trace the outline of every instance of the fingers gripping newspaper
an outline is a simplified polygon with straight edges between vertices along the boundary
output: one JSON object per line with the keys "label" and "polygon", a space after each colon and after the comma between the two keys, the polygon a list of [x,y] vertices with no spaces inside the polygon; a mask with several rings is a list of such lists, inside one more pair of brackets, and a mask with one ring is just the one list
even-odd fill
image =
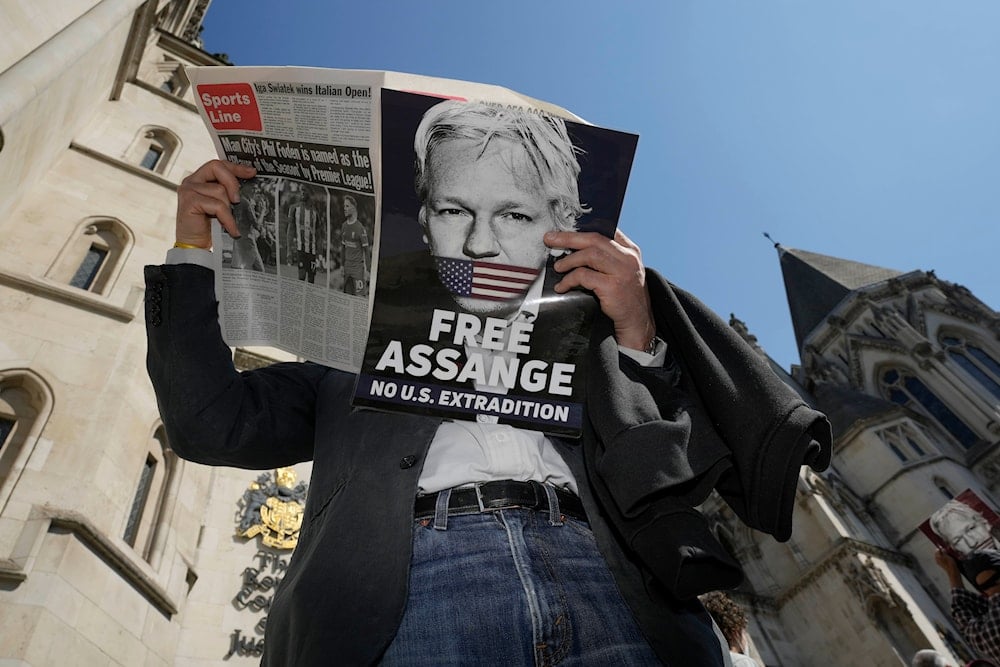
{"label": "fingers gripping newspaper", "polygon": [[[497,86],[390,72],[289,67],[203,67],[186,69],[201,113],[221,158],[255,167],[258,176],[241,184],[241,201],[233,209],[240,237],[232,238],[218,225],[213,228],[215,278],[223,335],[229,346],[269,345],[326,365],[360,375],[354,405],[500,423],[577,436],[581,425],[585,347],[597,302],[583,292],[563,301],[555,318],[565,326],[546,345],[534,345],[532,325],[517,321],[539,317],[538,302],[553,300],[542,288],[548,249],[532,237],[519,244],[518,259],[489,252],[467,257],[469,241],[444,229],[462,213],[454,203],[439,215],[427,213],[426,195],[450,174],[470,177],[462,197],[475,197],[473,172],[494,191],[503,187],[504,175],[489,171],[488,137],[475,157],[456,155],[457,167],[441,166],[413,145],[431,116],[453,119],[476,107],[491,134],[497,116],[515,116],[530,161],[548,163],[562,141],[569,156],[564,178],[577,201],[569,228],[614,235],[637,137],[593,127],[565,110]],[[528,217],[516,210],[497,214],[513,228],[524,229]],[[532,135],[534,124],[557,137],[552,141]],[[428,138],[439,145],[459,146],[460,142]],[[451,154],[438,146],[434,155]]]}

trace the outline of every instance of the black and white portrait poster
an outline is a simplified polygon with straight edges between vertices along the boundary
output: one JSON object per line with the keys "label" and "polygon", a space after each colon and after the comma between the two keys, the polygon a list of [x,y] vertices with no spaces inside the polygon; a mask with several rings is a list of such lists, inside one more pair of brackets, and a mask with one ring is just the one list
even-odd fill
{"label": "black and white portrait poster", "polygon": [[973,551],[984,549],[1000,550],[1000,515],[982,498],[969,488],[941,507],[920,525],[920,529],[936,545],[960,561]]}
{"label": "black and white portrait poster", "polygon": [[382,98],[382,233],[370,331],[353,403],[357,405],[513,426],[577,437],[583,424],[587,354],[591,325],[599,309],[595,297],[584,290],[558,295],[552,289],[560,278],[551,266],[562,251],[545,246],[542,235],[552,230],[577,230],[614,235],[637,141],[637,136],[561,120],[531,110],[384,90]]}

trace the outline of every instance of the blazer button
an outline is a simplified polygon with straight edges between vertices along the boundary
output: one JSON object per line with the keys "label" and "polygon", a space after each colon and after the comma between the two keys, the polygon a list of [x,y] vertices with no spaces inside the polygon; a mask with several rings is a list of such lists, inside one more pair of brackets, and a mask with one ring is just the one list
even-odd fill
{"label": "blazer button", "polygon": [[402,469],[406,469],[410,468],[415,464],[416,460],[416,456],[412,455],[409,455],[402,458],[399,463],[399,467]]}

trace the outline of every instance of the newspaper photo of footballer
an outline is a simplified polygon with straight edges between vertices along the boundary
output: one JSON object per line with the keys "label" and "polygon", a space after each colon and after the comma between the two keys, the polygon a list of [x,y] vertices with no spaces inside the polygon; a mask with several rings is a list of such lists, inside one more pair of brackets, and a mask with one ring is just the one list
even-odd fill
{"label": "newspaper photo of footballer", "polygon": [[[276,189],[276,179],[268,178],[252,178],[241,183],[240,192],[240,202],[231,206],[240,236],[235,238],[224,235],[222,241],[222,267],[265,272],[270,267],[265,257],[269,258],[273,255],[274,243],[274,205]],[[268,273],[276,272],[273,268]]]}
{"label": "newspaper photo of footballer", "polygon": [[371,269],[374,208],[374,198],[350,193],[338,193],[334,199],[337,203],[334,218],[342,220],[334,237],[333,248],[340,247],[339,265],[341,274],[342,291],[346,294],[360,296],[368,296]]}
{"label": "newspaper photo of footballer", "polygon": [[572,436],[581,432],[590,327],[598,307],[592,294],[580,290],[558,296],[552,288],[560,278],[551,265],[562,252],[545,246],[542,235],[551,230],[582,230],[614,235],[636,144],[637,136],[561,120],[536,111],[485,103],[450,100],[385,90],[382,97],[383,212],[378,272],[368,343],[354,398],[355,405],[504,424]]}
{"label": "newspaper photo of footballer", "polygon": [[282,179],[279,191],[279,253],[284,259],[279,268],[279,275],[326,287],[329,273],[327,259],[330,195],[326,188],[303,183],[289,179]]}
{"label": "newspaper photo of footballer", "polygon": [[1000,515],[973,491],[967,489],[945,504],[920,525],[920,529],[936,545],[954,558],[960,561],[973,551],[984,549],[1000,549]]}

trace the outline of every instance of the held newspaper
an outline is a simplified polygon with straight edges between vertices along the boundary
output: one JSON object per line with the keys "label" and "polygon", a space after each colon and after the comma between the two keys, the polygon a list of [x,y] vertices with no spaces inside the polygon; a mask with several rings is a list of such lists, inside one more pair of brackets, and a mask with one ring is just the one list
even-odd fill
{"label": "held newspaper", "polygon": [[253,165],[258,176],[241,185],[241,202],[233,208],[240,236],[234,239],[216,226],[213,257],[222,331],[228,345],[269,345],[322,364],[359,374],[355,405],[512,425],[572,436],[578,436],[582,421],[587,344],[597,301],[585,292],[557,296],[550,288],[558,278],[551,266],[554,253],[540,242],[548,227],[614,234],[638,137],[589,125],[564,109],[494,86],[390,72],[296,68],[189,68],[198,106],[221,158]]}

